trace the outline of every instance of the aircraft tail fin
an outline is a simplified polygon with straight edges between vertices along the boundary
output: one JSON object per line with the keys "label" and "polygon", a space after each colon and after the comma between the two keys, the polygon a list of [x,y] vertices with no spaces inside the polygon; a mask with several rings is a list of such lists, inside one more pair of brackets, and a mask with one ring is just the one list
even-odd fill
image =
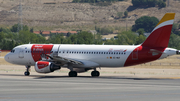
{"label": "aircraft tail fin", "polygon": [[170,36],[172,27],[173,25],[175,14],[176,13],[166,13],[164,16],[153,30],[149,36],[142,44],[142,46],[149,47],[164,47],[164,48],[168,46]]}

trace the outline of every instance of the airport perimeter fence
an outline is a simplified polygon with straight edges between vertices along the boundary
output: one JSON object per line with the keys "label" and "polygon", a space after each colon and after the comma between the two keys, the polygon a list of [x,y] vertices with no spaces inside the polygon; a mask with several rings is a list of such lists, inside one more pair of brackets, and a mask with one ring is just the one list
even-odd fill
{"label": "airport perimeter fence", "polygon": [[143,65],[147,66],[149,65],[150,66],[180,66],[180,63],[146,63],[140,66],[145,66]]}
{"label": "airport perimeter fence", "polygon": [[180,61],[180,56],[175,56],[177,57],[172,56],[171,57],[167,57],[167,59],[178,59],[179,61],[179,62],[173,62],[175,63],[167,62],[151,62],[140,65],[143,66],[180,66]]}

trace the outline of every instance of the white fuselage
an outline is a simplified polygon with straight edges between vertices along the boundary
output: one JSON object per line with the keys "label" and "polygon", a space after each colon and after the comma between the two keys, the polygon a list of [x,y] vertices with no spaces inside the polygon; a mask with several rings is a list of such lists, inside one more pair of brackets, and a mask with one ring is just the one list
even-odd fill
{"label": "white fuselage", "polygon": [[[50,48],[49,54],[53,55],[54,53],[58,53],[58,56],[62,57],[76,60],[81,61],[90,61],[99,64],[99,67],[121,67],[125,66],[125,62],[126,62],[128,58],[133,61],[137,61],[140,57],[139,54],[142,52],[138,51],[133,51],[140,45],[136,46],[124,45],[123,46],[119,45],[73,45],[57,44],[53,44],[51,50]],[[33,48],[33,46],[34,44],[25,44],[27,45],[22,45],[18,46],[13,49],[15,51],[9,53],[5,56],[5,60],[9,62],[14,64],[25,65],[33,66],[40,59],[38,59],[40,56],[42,52],[46,52],[39,44],[39,46],[35,44],[36,46],[35,47],[37,48]],[[175,49],[170,48],[166,48],[163,52],[159,57],[158,59],[166,58],[168,56],[175,55],[177,50]],[[143,59],[146,59],[146,56],[144,56],[145,58]],[[153,60],[149,60],[147,61],[151,61]],[[131,54],[132,56],[129,55]]]}

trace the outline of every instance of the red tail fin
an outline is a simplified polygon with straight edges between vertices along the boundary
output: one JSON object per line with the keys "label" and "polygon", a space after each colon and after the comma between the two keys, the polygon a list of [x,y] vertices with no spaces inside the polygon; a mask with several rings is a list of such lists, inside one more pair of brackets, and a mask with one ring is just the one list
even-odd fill
{"label": "red tail fin", "polygon": [[168,46],[170,36],[172,27],[173,26],[174,16],[175,18],[175,13],[166,13],[164,16],[153,30],[149,36],[144,42],[142,45],[142,46],[149,47],[164,47],[164,48]]}

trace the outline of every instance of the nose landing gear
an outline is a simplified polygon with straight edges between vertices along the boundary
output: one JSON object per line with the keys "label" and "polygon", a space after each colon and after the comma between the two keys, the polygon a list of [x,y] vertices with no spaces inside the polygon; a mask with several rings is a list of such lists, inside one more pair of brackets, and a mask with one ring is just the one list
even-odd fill
{"label": "nose landing gear", "polygon": [[26,71],[24,73],[25,76],[29,76],[30,75],[29,68],[30,70],[30,66],[26,66]]}

